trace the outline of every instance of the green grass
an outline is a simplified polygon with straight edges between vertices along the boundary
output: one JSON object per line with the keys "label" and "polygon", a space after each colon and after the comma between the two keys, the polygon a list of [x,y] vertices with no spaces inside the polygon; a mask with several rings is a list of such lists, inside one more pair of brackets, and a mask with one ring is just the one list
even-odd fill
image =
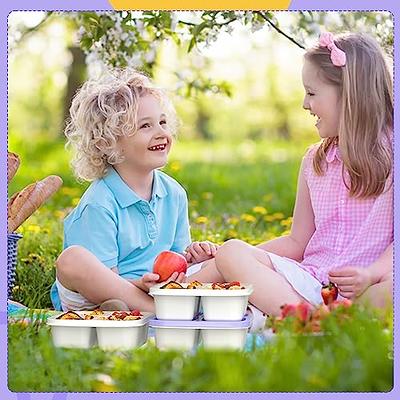
{"label": "green grass", "polygon": [[9,388],[14,391],[111,391],[134,392],[159,391],[201,392],[226,391],[252,392],[277,391],[369,391],[386,392],[392,389],[393,382],[392,331],[388,328],[392,319],[392,314],[378,317],[374,312],[353,307],[351,318],[344,320],[340,312],[336,312],[325,321],[325,336],[311,336],[295,335],[285,330],[272,341],[261,347],[254,347],[247,352],[198,350],[195,354],[159,351],[151,342],[141,348],[130,351],[107,352],[96,348],[90,350],[60,349],[52,346],[50,333],[47,327],[37,324],[29,325],[13,324],[9,326]]}
{"label": "green grass", "polygon": [[[355,307],[353,318],[344,325],[340,323],[340,316],[333,316],[327,322],[328,335],[320,337],[280,334],[276,341],[247,352],[208,352],[200,349],[195,355],[172,352],[159,352],[152,343],[131,352],[106,352],[94,347],[91,351],[57,349],[52,345],[50,332],[45,325],[36,323],[26,326],[19,324],[9,324],[9,388],[14,391],[280,391],[389,391],[392,386],[393,359],[392,354],[392,316],[378,317],[371,311],[363,311]],[[229,238],[238,237],[254,244],[282,234],[290,228],[299,164],[308,143],[295,143],[265,142],[240,144],[192,142],[177,142],[165,171],[176,178],[188,190],[192,235],[194,240],[208,239],[220,243]],[[49,174],[58,174],[64,179],[64,186],[51,200],[24,223],[20,230],[23,236],[19,243],[17,281],[13,291],[13,298],[33,308],[51,307],[49,291],[55,275],[54,262],[62,247],[62,219],[76,204],[87,185],[77,184],[68,166],[68,156],[61,143],[37,139],[33,145],[11,137],[10,150],[20,154],[23,163],[8,190],[11,194],[28,184]]]}

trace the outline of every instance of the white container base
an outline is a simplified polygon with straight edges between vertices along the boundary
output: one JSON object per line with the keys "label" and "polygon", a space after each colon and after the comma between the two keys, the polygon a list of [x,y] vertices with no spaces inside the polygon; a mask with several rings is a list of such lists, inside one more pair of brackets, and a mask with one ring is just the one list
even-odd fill
{"label": "white container base", "polygon": [[156,314],[157,319],[164,320],[168,319],[171,320],[193,320],[193,319],[198,311],[199,301],[199,297],[195,296],[170,296],[154,295]]}
{"label": "white container base", "polygon": [[121,327],[96,327],[97,334],[97,338],[99,347],[106,350],[128,350],[133,348],[142,346],[146,341],[147,339],[148,327],[147,323],[146,325],[135,327],[134,328],[130,327],[125,328]]}
{"label": "white container base", "polygon": [[192,329],[168,328],[157,327],[155,330],[155,342],[158,349],[165,350],[184,350],[189,351],[193,349],[197,346],[199,333],[197,329]]}
{"label": "white container base", "polygon": [[55,326],[51,327],[53,342],[56,347],[77,348],[89,348],[96,345],[96,332],[90,327],[77,327]]}
{"label": "white container base", "polygon": [[202,311],[204,316],[204,320],[209,321],[238,321],[242,320],[246,311],[248,300],[248,295],[244,296],[229,296],[225,297],[221,296],[203,296],[201,299],[201,303]]}
{"label": "white container base", "polygon": [[201,329],[201,338],[202,346],[207,349],[224,349],[241,350],[244,348],[246,340],[246,336],[248,328],[243,328],[241,329]]}
{"label": "white container base", "polygon": [[[53,338],[53,342],[56,347],[88,348],[98,344],[102,349],[113,350],[117,349],[122,350],[126,350],[143,345],[146,342],[148,333],[148,323],[150,318],[154,317],[154,313],[143,312],[141,318],[136,320],[101,320],[97,319],[67,320],[58,319],[57,316],[48,318],[47,323],[51,328]],[[83,319],[86,314],[91,313],[86,311],[79,311],[77,312]],[[111,315],[112,311],[104,311],[105,318]]]}

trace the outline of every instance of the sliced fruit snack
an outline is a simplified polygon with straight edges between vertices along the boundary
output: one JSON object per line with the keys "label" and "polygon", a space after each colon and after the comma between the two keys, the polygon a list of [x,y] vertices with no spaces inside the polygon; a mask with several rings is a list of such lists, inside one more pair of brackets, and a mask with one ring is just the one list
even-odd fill
{"label": "sliced fruit snack", "polygon": [[201,282],[197,281],[193,281],[188,284],[187,289],[192,289],[201,288],[203,286]]}
{"label": "sliced fruit snack", "polygon": [[80,315],[73,311],[69,311],[57,317],[57,319],[64,320],[81,320],[83,319]]}
{"label": "sliced fruit snack", "polygon": [[122,321],[136,320],[141,319],[142,315],[139,310],[133,310],[131,311],[116,311],[111,314],[107,319],[110,320],[124,320]]}
{"label": "sliced fruit snack", "polygon": [[180,283],[173,281],[171,281],[160,287],[160,289],[184,289],[182,285]]}

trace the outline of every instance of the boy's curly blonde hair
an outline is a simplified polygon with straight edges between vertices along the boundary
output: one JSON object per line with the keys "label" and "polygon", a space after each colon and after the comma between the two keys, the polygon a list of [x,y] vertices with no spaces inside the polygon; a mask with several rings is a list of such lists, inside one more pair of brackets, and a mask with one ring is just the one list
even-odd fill
{"label": "boy's curly blonde hair", "polygon": [[110,166],[122,162],[123,158],[117,148],[118,137],[135,135],[137,128],[138,99],[149,94],[155,96],[160,102],[167,116],[168,127],[171,133],[175,135],[178,123],[175,111],[164,91],[153,86],[148,77],[138,71],[126,68],[111,70],[98,79],[89,80],[79,89],[72,102],[70,109],[70,118],[64,131],[67,138],[67,147],[72,146],[75,151],[71,164],[75,174],[79,180],[91,181],[105,176]]}

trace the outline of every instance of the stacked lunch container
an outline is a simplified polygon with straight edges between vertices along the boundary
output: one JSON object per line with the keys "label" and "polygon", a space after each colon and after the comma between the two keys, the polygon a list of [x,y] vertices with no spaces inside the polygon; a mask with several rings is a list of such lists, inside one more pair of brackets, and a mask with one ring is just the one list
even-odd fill
{"label": "stacked lunch container", "polygon": [[[134,315],[130,312],[116,311],[81,311],[61,313],[47,319],[47,324],[51,327],[53,342],[56,347],[75,348],[81,348],[86,349],[97,346],[105,350],[129,350],[141,346],[147,341],[149,320],[154,317],[154,313],[143,312],[138,315]],[[125,319],[112,319],[113,315],[120,315],[124,316],[126,313]]]}
{"label": "stacked lunch container", "polygon": [[156,317],[149,320],[149,327],[154,328],[156,346],[161,349],[170,350],[195,350],[199,345],[209,349],[232,349],[243,350],[246,340],[246,335],[250,325],[250,317],[246,313],[249,295],[254,291],[251,285],[238,285],[230,290],[228,284],[225,289],[217,284],[206,283],[195,285],[186,283],[178,285],[174,289],[174,285],[156,285],[151,288],[149,294],[154,297],[155,303]]}

